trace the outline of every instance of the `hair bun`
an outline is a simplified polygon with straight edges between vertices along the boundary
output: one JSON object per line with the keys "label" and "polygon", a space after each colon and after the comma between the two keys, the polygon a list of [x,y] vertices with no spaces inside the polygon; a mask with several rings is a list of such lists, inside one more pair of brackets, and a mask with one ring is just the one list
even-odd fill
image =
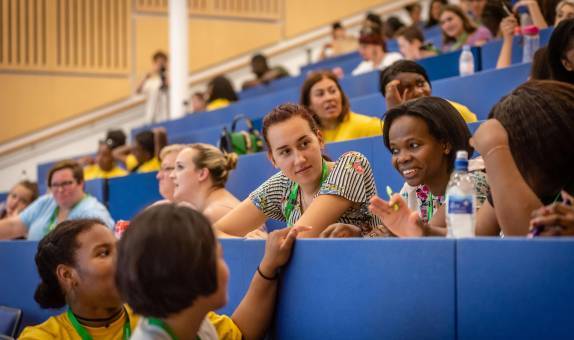
{"label": "hair bun", "polygon": [[226,170],[229,171],[233,170],[236,168],[238,160],[238,156],[236,153],[232,152],[230,153],[225,153],[224,156],[226,160],[227,164],[226,165]]}

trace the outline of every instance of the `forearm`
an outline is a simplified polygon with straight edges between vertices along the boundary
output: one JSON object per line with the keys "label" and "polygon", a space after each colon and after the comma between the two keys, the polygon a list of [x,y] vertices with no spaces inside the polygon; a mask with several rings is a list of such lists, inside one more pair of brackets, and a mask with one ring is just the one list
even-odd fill
{"label": "forearm", "polygon": [[26,228],[24,224],[17,215],[12,217],[6,218],[0,221],[0,240],[8,240],[20,237],[26,236]]}
{"label": "forearm", "polygon": [[504,147],[496,150],[492,149],[484,158],[486,168],[488,172],[489,182],[494,204],[494,211],[500,227],[506,236],[523,236],[527,235],[531,212],[536,209],[542,206],[542,203],[526,182],[520,173],[513,159],[509,147]]}
{"label": "forearm", "polygon": [[[263,278],[259,273],[255,272],[249,288],[244,298],[234,312],[231,318],[242,332],[244,339],[259,339],[263,338],[265,333],[268,328],[273,316],[277,291],[277,280],[268,280]],[[276,276],[276,270],[267,264],[264,259],[260,265],[260,269],[265,276],[272,277]]]}
{"label": "forearm", "polygon": [[504,37],[502,45],[498,59],[496,67],[498,69],[507,67],[511,65],[512,53],[512,37],[506,38],[508,37]]}
{"label": "forearm", "polygon": [[534,25],[538,27],[540,29],[544,29],[548,27],[548,25],[538,5],[534,5],[536,6],[529,6],[529,11],[532,17],[532,21]]}

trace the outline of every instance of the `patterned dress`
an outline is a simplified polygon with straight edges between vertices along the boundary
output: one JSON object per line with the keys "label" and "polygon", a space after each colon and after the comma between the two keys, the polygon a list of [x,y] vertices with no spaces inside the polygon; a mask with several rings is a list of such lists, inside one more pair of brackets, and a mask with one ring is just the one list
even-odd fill
{"label": "patterned dress", "polygon": [[[371,166],[365,156],[357,152],[347,152],[336,161],[315,197],[322,195],[337,195],[350,201],[354,204],[338,218],[337,223],[351,224],[360,227],[363,235],[368,236],[377,225],[381,224],[380,220],[368,211],[369,201],[371,197],[377,194]],[[299,192],[290,217],[285,215],[286,207],[294,182],[280,172],[270,178],[248,196],[254,205],[269,218],[284,221],[291,225],[296,224],[302,214],[302,200]]]}

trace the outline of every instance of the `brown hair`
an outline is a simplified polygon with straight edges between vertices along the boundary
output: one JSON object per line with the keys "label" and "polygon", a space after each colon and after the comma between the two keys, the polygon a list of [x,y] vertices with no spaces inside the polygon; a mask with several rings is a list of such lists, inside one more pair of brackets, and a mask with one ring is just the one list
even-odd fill
{"label": "brown hair", "polygon": [[32,193],[31,198],[29,203],[33,202],[39,195],[39,192],[37,183],[27,180],[22,180],[15,185],[19,185],[25,188],[31,192]]}
{"label": "brown hair", "polygon": [[419,40],[422,44],[425,41],[423,33],[417,26],[413,25],[412,26],[404,27],[398,30],[396,34],[397,38],[402,36],[403,37],[409,42],[411,43],[416,40]]}
{"label": "brown hair", "polygon": [[306,121],[307,121],[312,132],[317,135],[319,130],[317,118],[306,106],[288,103],[289,104],[283,104],[276,107],[263,118],[262,129],[263,137],[268,147],[269,152],[272,152],[268,138],[268,131],[271,126],[281,123],[295,117],[300,117]]}
{"label": "brown hair", "polygon": [[[453,13],[461,19],[463,24],[463,30],[468,34],[474,33],[478,28],[472,23],[468,17],[462,10],[459,6],[455,5],[445,5],[441,12],[441,17],[444,12],[448,11]],[[451,37],[447,36],[445,32],[441,28],[443,39],[443,46],[449,43],[456,42],[456,37]]]}
{"label": "brown hair", "polygon": [[236,168],[238,157],[236,153],[224,153],[219,149],[212,145],[201,143],[194,143],[186,146],[184,149],[189,148],[197,151],[197,155],[192,160],[196,167],[200,169],[205,168],[209,170],[211,178],[215,187],[224,187],[228,179],[230,171]]}
{"label": "brown hair", "polygon": [[[342,106],[341,114],[339,115],[338,120],[340,123],[350,112],[350,105],[349,100],[347,96],[341,87],[335,74],[330,71],[323,70],[321,71],[313,72],[307,77],[301,88],[300,99],[300,104],[305,106],[312,114],[315,114],[311,108],[311,90],[314,85],[320,81],[324,79],[329,79],[333,81],[341,94]],[[320,127],[321,124],[317,116],[315,118]]]}
{"label": "brown hair", "polygon": [[84,179],[82,166],[77,162],[73,160],[64,160],[56,163],[49,171],[47,179],[47,184],[50,189],[51,185],[51,180],[54,173],[60,170],[67,169],[71,169],[73,176],[77,183],[82,183]]}

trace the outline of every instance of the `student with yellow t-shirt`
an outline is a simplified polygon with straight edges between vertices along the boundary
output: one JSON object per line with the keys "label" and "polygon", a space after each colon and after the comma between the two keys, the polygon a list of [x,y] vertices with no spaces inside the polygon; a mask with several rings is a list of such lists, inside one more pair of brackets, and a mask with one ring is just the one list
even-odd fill
{"label": "student with yellow t-shirt", "polygon": [[158,156],[160,151],[167,143],[167,137],[164,128],[157,128],[152,131],[148,130],[139,132],[135,137],[131,146],[128,145],[117,148],[113,151],[114,158],[124,164],[126,169],[131,173],[142,173],[159,171],[161,166]]}
{"label": "student with yellow t-shirt", "polygon": [[[411,60],[401,60],[396,62],[381,72],[380,77],[380,90],[386,102],[386,109],[389,110],[411,99],[430,96],[432,95],[432,91],[429,78],[424,67]],[[477,116],[464,105],[451,101],[448,102],[461,114],[466,123],[477,122]]]}
{"label": "student with yellow t-shirt", "polygon": [[126,135],[120,130],[110,130],[105,139],[100,141],[95,159],[95,164],[85,166],[83,169],[84,173],[84,180],[90,180],[100,178],[110,178],[124,176],[128,174],[128,172],[117,164],[113,157],[113,150],[125,144]]}
{"label": "student with yellow t-shirt", "polygon": [[135,312],[143,316],[133,334],[131,340],[172,339],[262,339],[273,317],[277,292],[278,269],[288,261],[294,243],[299,231],[309,229],[305,227],[287,228],[269,233],[265,253],[245,296],[231,317],[216,314],[212,311],[223,307],[227,302],[227,289],[229,271],[224,259],[222,249],[206,216],[184,205],[164,204],[148,208],[135,217],[119,242],[117,266],[124,269],[117,272],[116,280],[121,295]]}
{"label": "student with yellow t-shirt", "polygon": [[98,220],[86,219],[63,221],[58,225],[39,242],[35,260],[41,281],[33,297],[42,308],[60,308],[67,306],[66,312],[50,318],[42,324],[26,327],[18,339],[30,340],[35,339],[128,339],[135,328],[139,319],[130,308],[123,304],[114,282],[115,268],[116,239],[112,231]]}
{"label": "student with yellow t-shirt", "polygon": [[311,74],[305,81],[301,90],[301,94],[300,103],[312,111],[316,116],[325,142],[334,142],[348,140],[358,138],[376,136],[382,134],[381,124],[378,118],[359,114],[350,111],[350,106],[348,98],[343,91],[335,75],[329,71],[320,71]]}

